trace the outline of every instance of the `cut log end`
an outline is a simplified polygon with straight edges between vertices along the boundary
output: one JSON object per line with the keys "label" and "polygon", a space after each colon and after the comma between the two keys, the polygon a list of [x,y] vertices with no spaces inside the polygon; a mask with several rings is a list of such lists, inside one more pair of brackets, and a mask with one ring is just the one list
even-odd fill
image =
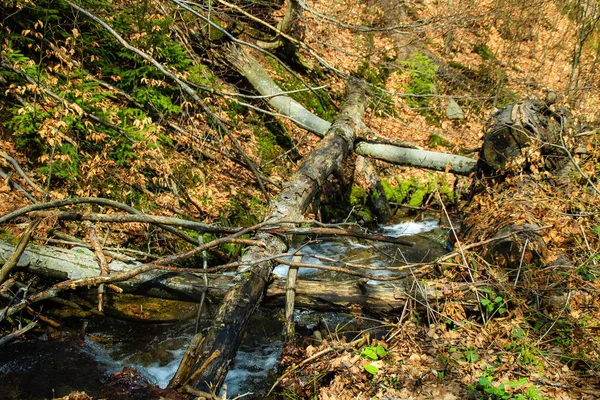
{"label": "cut log end", "polygon": [[[511,225],[501,229],[495,236],[503,238],[493,242],[487,247],[485,254],[485,258],[488,263],[510,270],[518,269],[526,265],[540,265],[544,263],[546,259],[547,250],[545,241],[536,231],[539,227],[528,225]],[[508,237],[505,236],[512,233],[514,234]]]}
{"label": "cut log end", "polygon": [[517,128],[506,125],[499,125],[491,130],[484,138],[480,156],[480,160],[486,165],[492,169],[498,171],[506,170],[510,163],[518,162],[518,158],[523,155],[523,148],[527,147],[529,142],[527,135]]}

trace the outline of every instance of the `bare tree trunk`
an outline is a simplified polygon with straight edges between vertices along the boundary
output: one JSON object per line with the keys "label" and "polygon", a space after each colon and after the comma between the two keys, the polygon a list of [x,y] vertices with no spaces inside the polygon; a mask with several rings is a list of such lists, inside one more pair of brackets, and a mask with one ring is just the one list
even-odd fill
{"label": "bare tree trunk", "polygon": [[[419,295],[410,289],[411,283],[404,279],[388,282],[350,279],[339,282],[305,280],[299,279],[295,285],[295,299],[294,303],[296,308],[324,311],[350,311],[374,315],[384,315],[396,313],[405,307],[406,302]],[[21,256],[17,268],[27,268],[29,272],[55,279],[93,278],[100,275],[100,269],[91,251],[79,248],[69,250],[62,248],[30,244]],[[116,283],[125,293],[164,299],[199,303],[201,289],[205,286],[203,277],[196,273],[178,274],[169,271],[153,270]],[[287,279],[271,277],[262,304],[267,307],[280,307],[285,304],[288,287]],[[208,287],[207,296],[215,303],[220,301],[236,282],[234,276],[219,274],[208,274]],[[442,304],[447,297],[452,298],[454,293],[442,288],[437,288],[421,282],[426,298]],[[113,274],[131,270],[142,264],[136,263],[126,263],[114,260],[107,265]],[[14,253],[16,246],[0,239],[0,259],[5,259]],[[465,292],[465,309],[474,298],[466,295],[471,291],[468,284],[455,288]],[[116,297],[121,295],[112,293],[110,297]]]}
{"label": "bare tree trunk", "polygon": [[417,149],[404,148],[391,145],[365,142],[359,142],[355,148],[355,152],[360,155],[367,156],[392,163],[401,165],[405,165],[435,170],[452,172],[456,174],[467,176],[476,171],[477,161],[473,159],[461,156]]}
{"label": "bare tree trunk", "polygon": [[294,56],[296,51],[296,45],[280,34],[282,33],[287,36],[291,36],[301,40],[300,34],[293,32],[299,30],[297,23],[301,15],[303,10],[298,0],[287,0],[286,13],[284,17],[277,26],[279,33],[275,36],[272,41],[259,41],[257,45],[266,50],[273,51],[283,48],[285,53],[290,56]]}
{"label": "bare tree trunk", "polygon": [[309,111],[299,103],[283,93],[281,89],[271,78],[261,65],[239,45],[232,43],[223,48],[221,52],[225,58],[241,75],[245,77],[260,94],[264,96],[269,96],[267,100],[270,105],[276,110],[292,119],[294,123],[303,128],[322,137],[330,127],[331,123],[320,118]]}
{"label": "bare tree trunk", "polygon": [[[223,383],[231,361],[234,358],[249,320],[259,303],[267,284],[274,265],[273,260],[240,268],[236,286],[227,293],[198,352],[199,358],[188,386],[207,391],[209,386],[218,391]],[[305,211],[322,183],[333,171],[341,166],[341,162],[352,149],[355,133],[362,125],[361,119],[364,112],[365,93],[362,83],[352,80],[348,83],[348,97],[341,113],[329,130],[329,134],[324,138],[314,151],[307,156],[292,179],[286,186],[276,201],[272,203],[271,212],[265,220],[274,224],[287,220],[301,221]],[[268,255],[283,253],[287,248],[287,243],[280,237],[260,232],[256,237],[264,243],[265,247],[251,247],[245,251],[242,261],[251,263]]]}

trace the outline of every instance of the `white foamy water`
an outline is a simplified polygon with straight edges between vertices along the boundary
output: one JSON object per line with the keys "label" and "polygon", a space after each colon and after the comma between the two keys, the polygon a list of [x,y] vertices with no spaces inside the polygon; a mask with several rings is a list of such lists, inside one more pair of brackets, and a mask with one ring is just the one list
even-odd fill
{"label": "white foamy water", "polygon": [[414,235],[430,231],[439,227],[439,221],[436,219],[430,218],[432,219],[425,219],[422,221],[414,222],[416,221],[409,221],[391,225],[381,226],[381,232],[385,235],[395,237]]}
{"label": "white foamy water", "polygon": [[[302,262],[320,265],[327,264],[327,262],[310,256],[317,255],[352,263],[366,263],[372,266],[379,267],[384,266],[386,261],[385,258],[370,257],[366,256],[367,250],[372,249],[376,246],[375,242],[360,242],[352,238],[339,237],[334,239],[328,238],[321,242],[316,242],[303,247],[300,250],[303,255]],[[382,226],[377,233],[396,238],[399,237],[415,235],[431,231],[439,227],[439,221],[434,218],[428,218],[421,221],[406,221],[390,225]],[[315,277],[324,271],[316,268],[302,267],[297,274],[301,277]],[[287,277],[289,266],[281,264],[274,268],[273,272],[276,276],[283,277]],[[291,256],[286,258],[291,261]],[[290,249],[290,253],[296,249]],[[375,251],[371,252],[375,255]]]}
{"label": "white foamy water", "polygon": [[[225,379],[227,387],[227,397],[230,398],[250,392],[260,395],[265,391],[270,374],[276,371],[283,346],[278,334],[269,333],[265,331],[259,340],[254,340],[252,344],[243,346],[238,352]],[[323,265],[329,262],[315,258],[316,255],[328,257],[335,260],[340,260],[379,267],[388,267],[393,264],[395,259],[381,254],[407,251],[402,246],[386,243],[379,243],[344,237],[324,238],[301,248],[303,255],[303,262]],[[176,333],[158,334],[155,344],[165,349],[161,362],[146,364],[134,359],[133,354],[118,357],[117,363],[123,366],[130,365],[160,387],[165,388],[175,373],[187,346],[177,347],[169,344],[170,340],[185,338],[186,345],[191,335],[182,331]],[[392,237],[411,236],[431,231],[439,227],[438,220],[431,218],[419,222],[409,221],[381,227],[377,233]],[[328,272],[315,268],[300,268],[299,275],[305,278],[334,279],[339,275],[346,279],[347,275]],[[288,266],[279,265],[274,270],[275,275],[287,277]],[[396,273],[385,269],[368,271],[369,273],[385,275]],[[273,324],[269,322],[266,326],[258,324],[253,330],[268,328]],[[298,314],[298,320],[305,319]],[[370,284],[378,282],[369,280]],[[280,327],[275,330],[280,333]]]}
{"label": "white foamy water", "polygon": [[186,347],[169,352],[175,357],[170,362],[163,366],[157,363],[146,366],[136,365],[134,363],[133,367],[161,388],[166,388],[172,378],[175,374],[184,355]]}
{"label": "white foamy water", "polygon": [[227,387],[227,394],[228,398],[238,396],[257,389],[268,390],[263,383],[270,372],[275,372],[278,365],[283,345],[282,341],[277,341],[259,346],[254,351],[246,351],[238,350],[232,366],[229,370],[224,383]]}

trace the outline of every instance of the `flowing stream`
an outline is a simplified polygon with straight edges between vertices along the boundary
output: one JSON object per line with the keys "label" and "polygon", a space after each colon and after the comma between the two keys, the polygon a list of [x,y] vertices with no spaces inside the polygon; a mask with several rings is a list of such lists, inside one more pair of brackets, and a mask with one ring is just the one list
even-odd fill
{"label": "flowing stream", "polygon": [[[174,324],[153,324],[99,318],[90,320],[86,333],[105,339],[98,343],[86,339],[76,344],[70,343],[59,345],[48,337],[9,345],[0,349],[0,399],[40,399],[66,395],[71,390],[83,390],[92,395],[103,378],[128,366],[136,369],[147,380],[164,388],[174,374],[195,327],[195,321],[186,321]],[[437,219],[426,217],[419,221],[407,221],[380,227],[378,233],[396,237],[402,236],[415,243],[413,248],[386,243],[375,244],[350,238],[330,238],[308,243],[301,247],[303,262],[319,264],[324,262],[311,256],[318,255],[342,261],[381,267],[375,274],[386,275],[392,273],[382,268],[414,262],[430,261],[444,253],[446,231],[440,229]],[[278,311],[271,309],[260,309],[252,319],[249,330],[226,378],[228,398],[250,392],[259,397],[266,393],[276,378],[276,370],[283,345],[281,341],[282,323],[274,315]],[[348,332],[359,332],[368,323],[344,314],[297,311],[295,316],[299,331],[308,335],[317,330],[330,331],[343,325]],[[340,273],[311,268],[300,268],[298,279],[347,280],[348,276]],[[280,276],[287,276],[287,266],[279,265],[273,272]],[[207,329],[210,321],[206,320],[200,325]]]}

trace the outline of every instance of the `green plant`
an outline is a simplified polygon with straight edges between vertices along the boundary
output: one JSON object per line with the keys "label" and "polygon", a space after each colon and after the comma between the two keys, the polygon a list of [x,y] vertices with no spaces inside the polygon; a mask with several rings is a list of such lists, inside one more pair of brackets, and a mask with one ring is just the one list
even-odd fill
{"label": "green plant", "polygon": [[481,304],[484,310],[488,317],[491,317],[497,314],[502,314],[508,311],[506,307],[507,301],[503,297],[498,295],[494,295],[490,289],[484,289],[482,292],[488,296],[481,299]]}
{"label": "green plant", "polygon": [[489,314],[492,314],[496,312],[501,313],[506,312],[506,308],[504,306],[505,302],[503,298],[501,296],[497,296],[492,299],[482,298],[481,303],[484,307],[485,311]]}
{"label": "green plant", "polygon": [[511,381],[497,385],[494,384],[491,376],[484,374],[475,385],[471,385],[466,388],[470,391],[469,398],[473,399],[490,400],[546,400],[546,398],[542,397],[539,392],[534,386],[529,386],[523,393],[514,393],[514,394],[507,392],[506,388],[516,388],[524,385],[528,382],[526,378],[522,378],[517,381]]}
{"label": "green plant", "polygon": [[483,43],[479,43],[474,46],[474,52],[481,56],[482,60],[491,60],[495,59],[495,55],[493,51],[487,46],[488,45]]}
{"label": "green plant", "polygon": [[[369,359],[374,361],[380,359],[384,357],[388,354],[387,350],[381,345],[375,346],[369,346],[364,348],[361,352],[361,357]],[[378,367],[372,364],[368,364],[364,366],[365,371],[375,376],[378,373],[379,369]]]}
{"label": "green plant", "polygon": [[433,117],[432,112],[429,108],[432,97],[437,91],[437,80],[436,76],[437,70],[437,65],[430,59],[422,53],[416,52],[407,60],[400,64],[405,67],[409,78],[406,86],[404,89],[407,95],[406,101],[408,105],[416,109],[422,114],[427,117]]}
{"label": "green plant", "polygon": [[377,360],[386,356],[388,352],[387,351],[383,346],[379,345],[375,346],[369,346],[364,348],[361,352],[361,357],[366,358],[373,360]]}
{"label": "green plant", "polygon": [[470,348],[466,350],[464,354],[467,362],[472,363],[473,363],[479,360],[481,358],[480,357],[476,352],[476,350],[472,347],[470,347]]}

